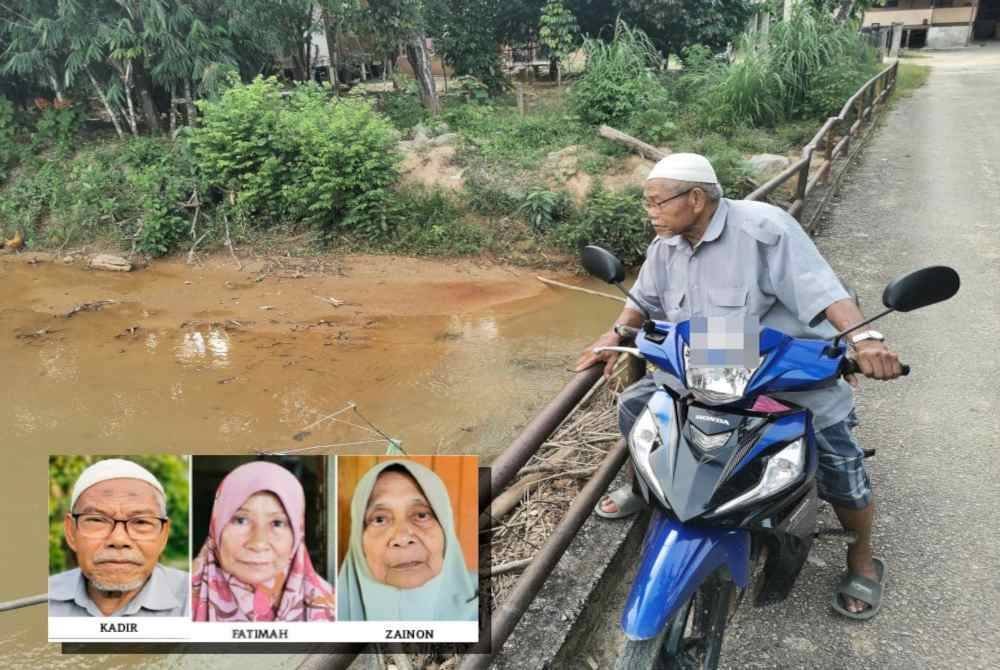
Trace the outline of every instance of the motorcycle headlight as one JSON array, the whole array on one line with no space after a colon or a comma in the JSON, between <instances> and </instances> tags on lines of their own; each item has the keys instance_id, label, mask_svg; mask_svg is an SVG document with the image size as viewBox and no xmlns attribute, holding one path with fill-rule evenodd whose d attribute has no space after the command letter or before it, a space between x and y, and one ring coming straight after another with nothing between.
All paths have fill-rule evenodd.
<instances>
[{"instance_id":1,"label":"motorcycle headlight","mask_svg":"<svg viewBox=\"0 0 1000 670\"><path fill-rule=\"evenodd\" d=\"M718 405L734 402L742 398L750 380L763 361L763 356L754 368L738 367L692 367L689 360L690 356L689 347L685 345L683 351L685 366L687 387L698 400L708 405Z\"/></svg>"},{"instance_id":2,"label":"motorcycle headlight","mask_svg":"<svg viewBox=\"0 0 1000 670\"><path fill-rule=\"evenodd\" d=\"M665 501L664 494L650 462L650 455L654 449L660 446L660 439L659 428L654 415L647 406L635 423L632 429L628 440L634 463L645 481L654 491L661 501ZM671 430L675 430L675 426L671 426Z\"/></svg>"},{"instance_id":3,"label":"motorcycle headlight","mask_svg":"<svg viewBox=\"0 0 1000 670\"><path fill-rule=\"evenodd\" d=\"M799 480L804 470L805 464L805 443L803 438L799 438L788 445L769 459L763 475L760 480L754 488L720 506L715 510L713 514L721 514L770 496L790 486Z\"/></svg>"}]
</instances>

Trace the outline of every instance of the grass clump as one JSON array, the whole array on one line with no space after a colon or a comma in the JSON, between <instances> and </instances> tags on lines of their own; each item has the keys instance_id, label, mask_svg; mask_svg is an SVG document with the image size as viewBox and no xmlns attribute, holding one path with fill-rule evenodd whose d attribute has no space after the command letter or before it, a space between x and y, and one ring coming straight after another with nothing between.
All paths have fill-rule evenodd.
<instances>
[{"instance_id":1,"label":"grass clump","mask_svg":"<svg viewBox=\"0 0 1000 670\"><path fill-rule=\"evenodd\" d=\"M654 73L663 63L663 59L646 34L618 20L613 38L608 42L593 38L585 40L584 47L587 57L587 64L583 74L571 89L570 100L571 108L583 122L593 125L626 123L638 112L654 107L662 93Z\"/></svg>"},{"instance_id":2,"label":"grass clump","mask_svg":"<svg viewBox=\"0 0 1000 670\"><path fill-rule=\"evenodd\" d=\"M901 96L907 96L911 94L926 83L930 74L930 67L922 65L910 63L901 63L898 67L896 86L896 93Z\"/></svg>"}]
</instances>

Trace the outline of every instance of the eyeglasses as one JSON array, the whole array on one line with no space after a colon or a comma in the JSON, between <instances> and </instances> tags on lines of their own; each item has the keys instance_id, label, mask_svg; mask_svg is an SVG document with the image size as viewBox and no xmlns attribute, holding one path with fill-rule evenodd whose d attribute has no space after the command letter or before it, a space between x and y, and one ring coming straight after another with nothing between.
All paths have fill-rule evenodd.
<instances>
[{"instance_id":1,"label":"eyeglasses","mask_svg":"<svg viewBox=\"0 0 1000 670\"><path fill-rule=\"evenodd\" d=\"M648 209L652 209L659 210L667 203L688 193L696 187L691 187L666 199L659 202L654 202L647 199L644 202L644 206Z\"/></svg>"},{"instance_id":2,"label":"eyeglasses","mask_svg":"<svg viewBox=\"0 0 1000 670\"><path fill-rule=\"evenodd\" d=\"M105 539L114 533L118 523L125 525L126 532L131 539L139 541L155 539L160 533L168 519L154 516L138 516L125 519L114 519L101 514L91 513L77 513L71 514L81 535L91 539Z\"/></svg>"}]
</instances>

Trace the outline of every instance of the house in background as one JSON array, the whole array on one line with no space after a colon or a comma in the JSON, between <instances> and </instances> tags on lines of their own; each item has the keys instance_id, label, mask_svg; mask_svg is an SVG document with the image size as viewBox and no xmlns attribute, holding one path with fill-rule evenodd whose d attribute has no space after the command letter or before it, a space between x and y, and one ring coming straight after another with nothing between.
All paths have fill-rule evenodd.
<instances>
[{"instance_id":1,"label":"house in background","mask_svg":"<svg viewBox=\"0 0 1000 670\"><path fill-rule=\"evenodd\" d=\"M884 6L872 7L864 13L863 28L876 29L896 24L902 27L902 48L953 48L966 46L974 39L998 39L997 24L1000 17L1000 0L886 0Z\"/></svg>"}]
</instances>

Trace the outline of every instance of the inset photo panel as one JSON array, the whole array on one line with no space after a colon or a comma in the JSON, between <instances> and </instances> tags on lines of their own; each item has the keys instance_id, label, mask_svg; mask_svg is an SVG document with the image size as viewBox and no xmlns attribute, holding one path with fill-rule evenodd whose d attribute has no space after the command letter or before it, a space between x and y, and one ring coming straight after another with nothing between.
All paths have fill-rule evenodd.
<instances>
[{"instance_id":1,"label":"inset photo panel","mask_svg":"<svg viewBox=\"0 0 1000 670\"><path fill-rule=\"evenodd\" d=\"M479 589L478 522L478 456L435 455L431 456L339 456L337 497L338 535L338 613L340 621L477 621Z\"/></svg>"},{"instance_id":2,"label":"inset photo panel","mask_svg":"<svg viewBox=\"0 0 1000 670\"><path fill-rule=\"evenodd\" d=\"M122 456L54 455L49 457L48 528L49 583L48 588L49 638L53 640L180 639L184 628L170 625L169 619L176 619L176 624L185 623L190 612L189 537L189 457L178 455L136 455ZM150 619L165 625L151 625Z\"/></svg>"},{"instance_id":3,"label":"inset photo panel","mask_svg":"<svg viewBox=\"0 0 1000 670\"><path fill-rule=\"evenodd\" d=\"M192 621L197 622L330 622L337 618L332 574L328 573L329 556L333 551L333 521L327 518L335 482L331 460L323 456L193 456L192 533L194 552L192 564Z\"/></svg>"}]
</instances>

